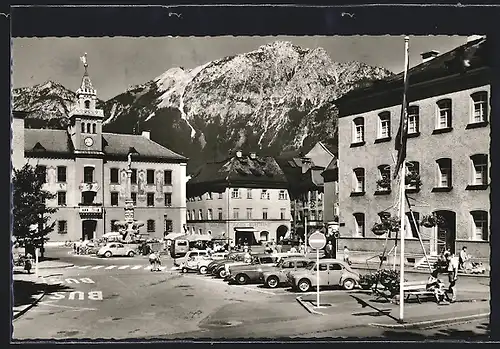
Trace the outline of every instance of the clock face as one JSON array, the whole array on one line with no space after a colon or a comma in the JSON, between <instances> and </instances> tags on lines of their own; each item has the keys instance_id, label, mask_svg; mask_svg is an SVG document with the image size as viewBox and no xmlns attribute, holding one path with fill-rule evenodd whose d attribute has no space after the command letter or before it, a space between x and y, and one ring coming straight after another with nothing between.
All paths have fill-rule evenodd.
<instances>
[{"instance_id":1,"label":"clock face","mask_svg":"<svg viewBox=\"0 0 500 349\"><path fill-rule=\"evenodd\" d=\"M93 144L93 139L89 137L85 138L84 142L87 147L91 147Z\"/></svg>"}]
</instances>

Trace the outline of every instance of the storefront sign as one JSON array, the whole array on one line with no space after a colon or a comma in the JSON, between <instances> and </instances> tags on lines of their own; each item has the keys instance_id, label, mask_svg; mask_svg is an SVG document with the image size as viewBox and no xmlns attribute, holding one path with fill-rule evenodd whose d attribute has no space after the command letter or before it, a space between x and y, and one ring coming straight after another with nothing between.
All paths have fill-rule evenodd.
<instances>
[{"instance_id":1,"label":"storefront sign","mask_svg":"<svg viewBox=\"0 0 500 349\"><path fill-rule=\"evenodd\" d=\"M81 215L82 214L101 214L102 212L102 207L94 206L86 206L84 207L80 207L79 211Z\"/></svg>"}]
</instances>

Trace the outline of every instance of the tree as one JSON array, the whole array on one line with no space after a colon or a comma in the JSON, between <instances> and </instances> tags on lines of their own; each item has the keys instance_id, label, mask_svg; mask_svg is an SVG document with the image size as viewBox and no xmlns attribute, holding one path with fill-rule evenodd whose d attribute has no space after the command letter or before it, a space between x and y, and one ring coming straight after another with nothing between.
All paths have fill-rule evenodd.
<instances>
[{"instance_id":1,"label":"tree","mask_svg":"<svg viewBox=\"0 0 500 349\"><path fill-rule=\"evenodd\" d=\"M42 189L45 182L45 175L39 169L27 164L19 170L14 170L13 181L13 217L14 219L12 233L19 240L24 241L26 246L40 247L43 255L43 245L47 235L54 230L55 222L51 224L47 224L50 219L51 214L56 212L58 208L47 207L46 201L56 198L56 194L47 191Z\"/></svg>"}]
</instances>

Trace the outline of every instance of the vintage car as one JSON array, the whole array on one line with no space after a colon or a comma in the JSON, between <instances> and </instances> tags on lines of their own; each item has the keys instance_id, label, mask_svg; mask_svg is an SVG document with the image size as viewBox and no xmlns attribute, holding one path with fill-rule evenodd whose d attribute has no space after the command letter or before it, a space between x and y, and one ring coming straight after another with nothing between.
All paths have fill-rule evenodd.
<instances>
[{"instance_id":1,"label":"vintage car","mask_svg":"<svg viewBox=\"0 0 500 349\"><path fill-rule=\"evenodd\" d=\"M208 251L204 250L193 250L189 251L182 257L174 260L174 265L179 266L180 266L184 263L185 263L192 257L196 258L208 255Z\"/></svg>"},{"instance_id":2,"label":"vintage car","mask_svg":"<svg viewBox=\"0 0 500 349\"><path fill-rule=\"evenodd\" d=\"M263 272L275 268L276 264L283 260L286 260L290 258L301 256L300 254L288 253L278 253L276 254L262 254L253 256L250 264L230 265L226 266L227 276L225 277L231 281L236 281L237 283L242 285L251 282L258 282Z\"/></svg>"},{"instance_id":3,"label":"vintage car","mask_svg":"<svg viewBox=\"0 0 500 349\"><path fill-rule=\"evenodd\" d=\"M202 274L207 274L208 270L208 266L213 262L215 261L219 261L223 260L227 257L228 253L226 252L221 252L219 253L214 253L209 256L205 256L199 259L198 258L197 265L198 271Z\"/></svg>"},{"instance_id":4,"label":"vintage car","mask_svg":"<svg viewBox=\"0 0 500 349\"><path fill-rule=\"evenodd\" d=\"M275 288L283 284L287 284L287 275L289 272L304 269L310 264L315 262L311 258L301 257L293 257L295 258L282 259L275 267L263 272L259 280L266 286L270 288Z\"/></svg>"},{"instance_id":5,"label":"vintage car","mask_svg":"<svg viewBox=\"0 0 500 349\"><path fill-rule=\"evenodd\" d=\"M358 285L360 276L358 272L354 271L346 262L334 259L322 259L319 263L319 287L331 287L340 286L347 290L352 290ZM302 292L306 292L317 286L316 261L315 261L302 270L292 271L288 273L287 282L291 285L293 289L297 289Z\"/></svg>"},{"instance_id":6,"label":"vintage car","mask_svg":"<svg viewBox=\"0 0 500 349\"><path fill-rule=\"evenodd\" d=\"M232 252L227 255L225 259L221 260L215 260L207 265L207 274L214 274L215 269L216 269L222 264L228 262L235 261L238 257L239 256L244 256L244 252Z\"/></svg>"},{"instance_id":7,"label":"vintage car","mask_svg":"<svg viewBox=\"0 0 500 349\"><path fill-rule=\"evenodd\" d=\"M182 273L186 273L190 271L194 271L198 272L199 268L198 265L200 260L201 260L206 257L203 255L193 255L183 262L182 262L180 266L181 270Z\"/></svg>"},{"instance_id":8,"label":"vintage car","mask_svg":"<svg viewBox=\"0 0 500 349\"><path fill-rule=\"evenodd\" d=\"M114 256L127 256L132 257L136 254L133 248L124 244L116 242L111 242L113 243L108 243L100 248L97 253L97 256L104 257L108 258ZM131 245L134 246L136 245Z\"/></svg>"},{"instance_id":9,"label":"vintage car","mask_svg":"<svg viewBox=\"0 0 500 349\"><path fill-rule=\"evenodd\" d=\"M225 278L228 274L228 270L229 266L232 266L244 264L249 264L247 263L249 262L245 261L245 257L246 253L240 253L236 255L235 255L233 259L229 260L223 261L217 265L217 267L213 269L212 274L216 276L221 278Z\"/></svg>"}]
</instances>

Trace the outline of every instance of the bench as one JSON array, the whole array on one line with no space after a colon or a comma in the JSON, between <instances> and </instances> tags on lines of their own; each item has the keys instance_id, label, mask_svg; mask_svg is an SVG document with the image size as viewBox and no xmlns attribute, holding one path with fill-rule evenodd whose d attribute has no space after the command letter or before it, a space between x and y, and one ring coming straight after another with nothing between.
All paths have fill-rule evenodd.
<instances>
[{"instance_id":1,"label":"bench","mask_svg":"<svg viewBox=\"0 0 500 349\"><path fill-rule=\"evenodd\" d=\"M403 285L403 289L405 296L407 302L412 296L415 296L419 304L421 304L421 297L434 297L435 295L434 291L427 290L427 281L415 281L411 282L405 282ZM400 303L399 302L399 295L396 295L394 298L396 304Z\"/></svg>"}]
</instances>

